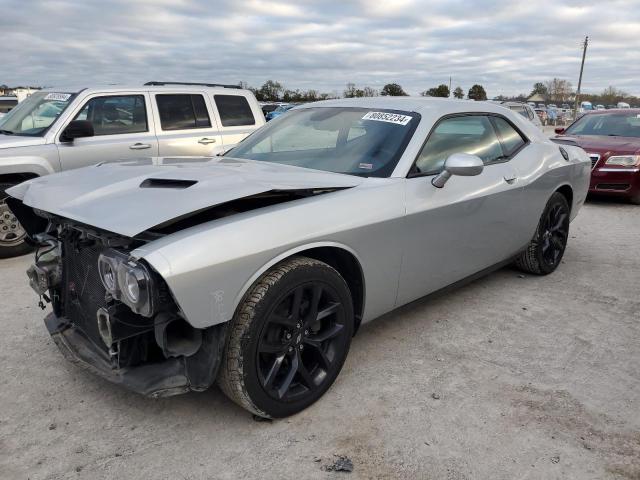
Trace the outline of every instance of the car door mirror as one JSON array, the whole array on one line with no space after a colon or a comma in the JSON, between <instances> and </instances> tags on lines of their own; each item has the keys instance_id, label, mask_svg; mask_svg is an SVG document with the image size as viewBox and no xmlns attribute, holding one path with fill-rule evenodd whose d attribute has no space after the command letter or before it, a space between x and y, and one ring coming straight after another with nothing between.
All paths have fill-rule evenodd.
<instances>
[{"instance_id":1,"label":"car door mirror","mask_svg":"<svg viewBox=\"0 0 640 480\"><path fill-rule=\"evenodd\" d=\"M442 188L452 175L465 176L476 176L483 172L484 165L483 161L478 156L464 153L456 153L449 156L446 160L442 172L432 179L432 184L438 188Z\"/></svg>"},{"instance_id":2,"label":"car door mirror","mask_svg":"<svg viewBox=\"0 0 640 480\"><path fill-rule=\"evenodd\" d=\"M75 138L91 137L95 134L93 126L91 122L86 120L74 120L69 123L60 136L60 140L64 142L72 142Z\"/></svg>"}]
</instances>

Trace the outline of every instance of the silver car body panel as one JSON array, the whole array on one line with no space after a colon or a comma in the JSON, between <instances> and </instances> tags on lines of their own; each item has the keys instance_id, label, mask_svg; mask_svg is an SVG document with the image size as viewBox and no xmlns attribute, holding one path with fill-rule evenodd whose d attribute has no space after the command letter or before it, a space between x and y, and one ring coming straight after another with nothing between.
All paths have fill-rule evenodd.
<instances>
[{"instance_id":1,"label":"silver car body panel","mask_svg":"<svg viewBox=\"0 0 640 480\"><path fill-rule=\"evenodd\" d=\"M354 186L362 182L362 178L277 164L220 157L171 158L154 158L114 162L61 173L53 177L36 178L11 189L10 194L22 200L26 205L42 209L79 222L128 237L133 237L151 228L185 215L234 200L274 190L299 190L323 188L344 188ZM149 180L196 182L187 188L145 187L142 183Z\"/></svg>"},{"instance_id":2,"label":"silver car body panel","mask_svg":"<svg viewBox=\"0 0 640 480\"><path fill-rule=\"evenodd\" d=\"M360 265L365 292L363 322L508 259L525 247L533 236L545 204L553 192L566 186L572 190L572 219L586 199L590 174L590 160L579 147L563 146L570 159L564 159L559 146L547 139L533 124L515 112L485 102L383 97L368 99L333 100L300 107L345 106L394 109L420 113L422 119L390 178L367 178L322 172L315 170L227 158L209 159L198 165L167 166L170 160L153 159L156 165L124 163L95 167L28 182L8 191L28 205L124 235L134 235L173 217L259 192L282 189L337 188L341 190L239 213L187 228L148 243L131 253L149 263L166 281L185 317L194 327L205 327L229 320L249 288L256 279L284 257L316 248L338 248L350 253ZM473 177L453 176L441 190L431 185L431 176L408 178L409 170L436 121L447 114L486 112L504 115L526 135L530 142L508 161L485 166L483 173ZM199 183L183 190L160 189L152 193L140 188L140 183L149 177L191 179Z\"/></svg>"}]
</instances>

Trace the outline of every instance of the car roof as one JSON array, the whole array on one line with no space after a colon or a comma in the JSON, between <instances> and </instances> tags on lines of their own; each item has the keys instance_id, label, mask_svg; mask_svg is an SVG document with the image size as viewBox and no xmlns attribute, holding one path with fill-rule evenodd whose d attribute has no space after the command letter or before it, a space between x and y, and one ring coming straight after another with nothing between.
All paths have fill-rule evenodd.
<instances>
[{"instance_id":1,"label":"car roof","mask_svg":"<svg viewBox=\"0 0 640 480\"><path fill-rule=\"evenodd\" d=\"M429 97L414 97L381 96L377 97L348 98L329 100L309 103L295 108L328 107L350 107L375 108L408 111L433 115L444 115L452 113L469 112L488 112L504 114L506 108L502 105L486 101L479 101Z\"/></svg>"}]
</instances>

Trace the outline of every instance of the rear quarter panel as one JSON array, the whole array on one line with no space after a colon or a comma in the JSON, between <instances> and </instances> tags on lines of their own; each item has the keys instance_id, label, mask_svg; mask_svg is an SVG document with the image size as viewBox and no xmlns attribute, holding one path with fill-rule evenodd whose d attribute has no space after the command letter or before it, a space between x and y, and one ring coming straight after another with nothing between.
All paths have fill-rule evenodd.
<instances>
[{"instance_id":1,"label":"rear quarter panel","mask_svg":"<svg viewBox=\"0 0 640 480\"><path fill-rule=\"evenodd\" d=\"M528 223L530 230L530 239L534 234L540 217L550 196L557 190L566 185L570 187L573 193L571 209L571 219L575 218L585 201L588 189L590 176L590 161L584 150L578 147L556 144L550 141L534 142L528 147L532 150L530 155L524 156L517 164L523 186L523 198L526 218L531 219ZM560 154L560 147L564 148L570 156L568 161Z\"/></svg>"}]
</instances>

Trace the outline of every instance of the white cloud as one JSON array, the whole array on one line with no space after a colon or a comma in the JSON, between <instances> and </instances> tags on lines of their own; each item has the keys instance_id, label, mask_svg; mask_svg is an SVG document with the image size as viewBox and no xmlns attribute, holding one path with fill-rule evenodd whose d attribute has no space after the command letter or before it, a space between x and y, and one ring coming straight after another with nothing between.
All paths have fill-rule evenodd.
<instances>
[{"instance_id":1,"label":"white cloud","mask_svg":"<svg viewBox=\"0 0 640 480\"><path fill-rule=\"evenodd\" d=\"M152 79L229 82L245 81L256 86L272 78L291 88L311 88L340 92L348 81L379 88L387 82L397 82L413 94L453 78L453 84L468 89L473 83L482 83L490 95L527 93L534 82L557 76L577 83L581 42L587 33L591 38L582 89L596 92L611 84L640 96L640 14L638 0L613 0L606 2L591 0L398 0L385 2L366 0L287 0L271 1L247 0L113 0L56 0L45 2L4 0L0 24L3 51L0 66L0 84L87 85L98 83L140 83Z\"/></svg>"}]
</instances>

